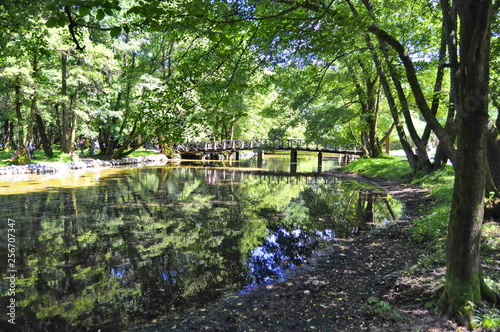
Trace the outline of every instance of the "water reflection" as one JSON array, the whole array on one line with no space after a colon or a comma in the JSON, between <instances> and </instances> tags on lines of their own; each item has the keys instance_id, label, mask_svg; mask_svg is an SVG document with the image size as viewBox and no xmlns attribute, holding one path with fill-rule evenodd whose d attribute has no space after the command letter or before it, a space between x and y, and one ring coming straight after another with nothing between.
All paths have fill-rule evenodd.
<instances>
[{"instance_id":1,"label":"water reflection","mask_svg":"<svg viewBox=\"0 0 500 332\"><path fill-rule=\"evenodd\" d=\"M283 280L288 269L304 264L312 254L322 243L336 240L332 230L328 229L323 231L307 232L300 229L289 231L283 228L279 228L278 231L272 234L268 237L263 245L256 248L251 253L248 265L250 272L250 277L253 282L251 286L257 284L267 283L278 280Z\"/></svg>"},{"instance_id":2,"label":"water reflection","mask_svg":"<svg viewBox=\"0 0 500 332\"><path fill-rule=\"evenodd\" d=\"M323 242L369 230L374 224L392 219L391 214L399 208L395 202L365 195L366 186L355 182L343 181L330 177L298 176L278 176L267 173L205 167L153 167L117 170L87 177L79 177L78 181L88 180L87 185L58 187L49 185L50 189L1 195L1 220L16 220L16 266L18 273L16 296L16 327L23 331L101 330L114 331L160 316L169 311L206 304L227 291L241 289L250 284L282 278L284 269L302 264ZM1 252L6 258L7 228L4 222L0 228ZM7 288L4 282L0 287L0 306L5 308L8 303ZM12 328L3 315L0 329ZM6 260L0 260L1 271L7 271Z\"/></svg>"}]
</instances>

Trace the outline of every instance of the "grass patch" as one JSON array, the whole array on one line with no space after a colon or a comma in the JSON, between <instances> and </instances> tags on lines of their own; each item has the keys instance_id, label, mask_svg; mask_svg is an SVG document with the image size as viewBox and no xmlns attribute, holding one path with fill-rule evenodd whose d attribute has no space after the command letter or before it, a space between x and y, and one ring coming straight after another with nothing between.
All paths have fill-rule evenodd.
<instances>
[{"instance_id":1,"label":"grass patch","mask_svg":"<svg viewBox=\"0 0 500 332\"><path fill-rule=\"evenodd\" d=\"M411 230L411 237L414 241L421 242L430 241L436 243L444 243L446 238L451 207L454 178L454 169L450 166L445 166L444 168L429 174L419 175L417 174L412 181L412 184L428 189L433 200L433 204L423 209L421 214L425 214L425 217L415 220Z\"/></svg>"},{"instance_id":2,"label":"grass patch","mask_svg":"<svg viewBox=\"0 0 500 332\"><path fill-rule=\"evenodd\" d=\"M395 180L409 180L412 174L411 169L407 161L395 157L385 156L380 158L362 159L357 160L343 167L344 170L360 174L368 175L374 177Z\"/></svg>"},{"instance_id":3,"label":"grass patch","mask_svg":"<svg viewBox=\"0 0 500 332\"><path fill-rule=\"evenodd\" d=\"M59 150L55 150L54 152L54 156L51 158L47 158L47 157L43 151L36 151L35 154L35 159L32 160L33 163L48 162L69 162L78 161L79 159L78 155L74 154L75 155L69 155L71 154L64 153Z\"/></svg>"},{"instance_id":4,"label":"grass patch","mask_svg":"<svg viewBox=\"0 0 500 332\"><path fill-rule=\"evenodd\" d=\"M140 150L136 150L129 155L129 157L139 157L153 155L157 155L161 153L152 150L138 149Z\"/></svg>"},{"instance_id":5,"label":"grass patch","mask_svg":"<svg viewBox=\"0 0 500 332\"><path fill-rule=\"evenodd\" d=\"M79 160L78 155L71 155L64 153L59 150L54 150L54 155L52 158L48 158L43 151L35 151L32 161L33 164L37 164L41 162L70 162ZM8 166L12 165L12 161L8 160L14 155L14 151L0 151L0 166Z\"/></svg>"},{"instance_id":6,"label":"grass patch","mask_svg":"<svg viewBox=\"0 0 500 332\"><path fill-rule=\"evenodd\" d=\"M11 165L11 162L9 161L8 160L13 156L14 152L15 151L0 151L0 166L6 166Z\"/></svg>"}]
</instances>

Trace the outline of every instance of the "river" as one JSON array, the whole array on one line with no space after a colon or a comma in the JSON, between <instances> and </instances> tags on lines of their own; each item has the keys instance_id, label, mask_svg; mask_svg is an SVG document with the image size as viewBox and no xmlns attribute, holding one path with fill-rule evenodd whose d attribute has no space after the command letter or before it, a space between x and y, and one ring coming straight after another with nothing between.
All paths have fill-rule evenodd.
<instances>
[{"instance_id":1,"label":"river","mask_svg":"<svg viewBox=\"0 0 500 332\"><path fill-rule=\"evenodd\" d=\"M50 331L89 330L115 331L152 320L168 312L203 305L226 293L251 291L252 285L286 279L286 271L307 262L313 253L337 238L351 237L368 231L379 224L390 222L401 209L401 204L378 192L370 185L336 178L323 173L339 166L337 157L325 156L319 171L316 156L305 154L292 169L286 155L267 155L262 166L251 159L238 162L196 162L132 168L114 168L74 171L66 175L20 175L14 179L0 177L0 215L0 271L5 277L0 285L0 329L14 331Z\"/></svg>"}]
</instances>

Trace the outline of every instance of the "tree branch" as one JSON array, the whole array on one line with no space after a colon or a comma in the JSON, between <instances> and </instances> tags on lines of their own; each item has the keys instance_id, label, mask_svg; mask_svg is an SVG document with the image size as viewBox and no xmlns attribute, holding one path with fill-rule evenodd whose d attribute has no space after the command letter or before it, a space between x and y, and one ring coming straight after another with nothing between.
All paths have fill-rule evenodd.
<instances>
[{"instance_id":1,"label":"tree branch","mask_svg":"<svg viewBox=\"0 0 500 332\"><path fill-rule=\"evenodd\" d=\"M77 25L73 18L71 14L70 7L68 6L64 6L64 10L68 19L69 23L68 28L69 26L69 30L74 43L75 43L76 47L77 50L82 51L85 49L85 46L81 47L76 36L75 29L74 29Z\"/></svg>"}]
</instances>

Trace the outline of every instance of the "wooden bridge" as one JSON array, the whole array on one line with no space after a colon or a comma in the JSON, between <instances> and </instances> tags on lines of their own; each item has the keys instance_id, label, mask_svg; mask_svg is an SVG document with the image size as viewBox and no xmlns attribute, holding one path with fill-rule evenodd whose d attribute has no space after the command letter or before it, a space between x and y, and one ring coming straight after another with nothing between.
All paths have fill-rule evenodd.
<instances>
[{"instance_id":1,"label":"wooden bridge","mask_svg":"<svg viewBox=\"0 0 500 332\"><path fill-rule=\"evenodd\" d=\"M325 142L320 144L311 144L302 139L243 139L241 140L217 140L197 142L185 142L177 145L176 147L179 153L202 153L231 152L235 152L243 150L272 151L281 150L304 151L312 151L328 153L333 153L355 155L363 155L362 151L357 145L341 146Z\"/></svg>"}]
</instances>

